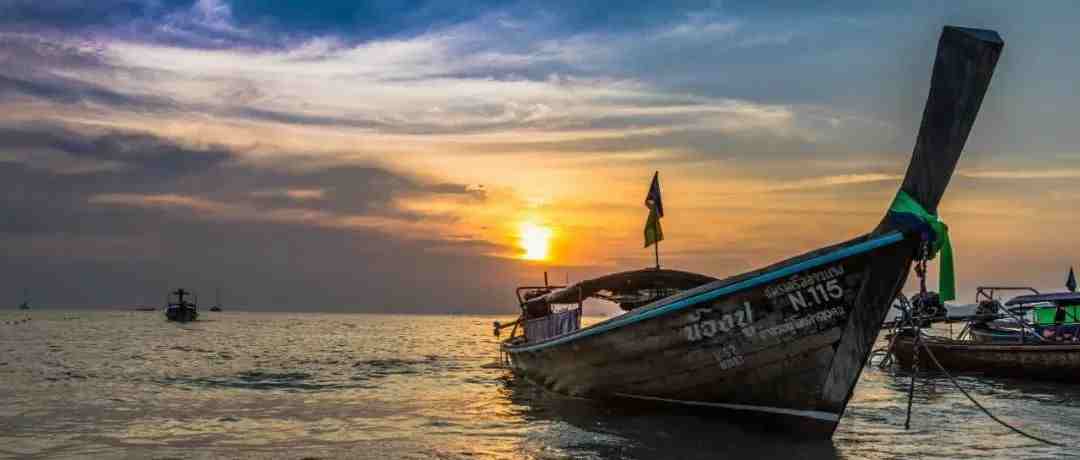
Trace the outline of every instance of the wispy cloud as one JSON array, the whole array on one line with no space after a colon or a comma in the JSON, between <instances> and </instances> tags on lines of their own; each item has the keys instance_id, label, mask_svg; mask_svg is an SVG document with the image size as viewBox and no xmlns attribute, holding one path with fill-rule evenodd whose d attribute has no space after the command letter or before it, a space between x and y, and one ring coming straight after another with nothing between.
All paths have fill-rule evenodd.
<instances>
[{"instance_id":1,"label":"wispy cloud","mask_svg":"<svg viewBox=\"0 0 1080 460\"><path fill-rule=\"evenodd\" d=\"M879 173L863 173L859 174L849 174L826 176L803 179L777 185L765 186L758 191L763 192L780 192L805 190L830 187L862 184L869 183L889 181L898 181L902 179L903 175Z\"/></svg>"},{"instance_id":2,"label":"wispy cloud","mask_svg":"<svg viewBox=\"0 0 1080 460\"><path fill-rule=\"evenodd\" d=\"M962 176L979 179L1007 179L1026 180L1031 179L1035 180L1044 179L1071 179L1080 178L1080 169L1060 168L1061 169L1039 170L996 170L974 171L962 171L958 173Z\"/></svg>"},{"instance_id":3,"label":"wispy cloud","mask_svg":"<svg viewBox=\"0 0 1080 460\"><path fill-rule=\"evenodd\" d=\"M326 190L317 188L315 189L294 189L260 190L250 193L253 197L286 198L299 201L314 200L318 200L323 199L326 195Z\"/></svg>"}]
</instances>

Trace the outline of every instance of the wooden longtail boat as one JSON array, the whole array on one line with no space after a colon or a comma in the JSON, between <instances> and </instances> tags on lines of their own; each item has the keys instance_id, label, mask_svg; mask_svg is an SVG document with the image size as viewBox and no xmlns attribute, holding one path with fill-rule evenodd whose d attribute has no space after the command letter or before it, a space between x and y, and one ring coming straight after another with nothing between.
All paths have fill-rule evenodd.
<instances>
[{"instance_id":1,"label":"wooden longtail boat","mask_svg":"<svg viewBox=\"0 0 1080 460\"><path fill-rule=\"evenodd\" d=\"M957 339L924 335L920 339L944 368L951 372L970 372L990 375L1070 382L1080 382L1080 294L1072 292L1040 293L1032 287L979 287L976 297L980 307ZM914 367L915 330L904 329L892 340L892 352L901 366L908 368ZM994 293L1012 290L1030 291L1032 294L1018 296L1002 304L994 297ZM930 357L925 349L919 348L920 363L931 363Z\"/></svg>"},{"instance_id":2,"label":"wooden longtail boat","mask_svg":"<svg viewBox=\"0 0 1080 460\"><path fill-rule=\"evenodd\" d=\"M950 372L971 372L989 375L1069 382L1080 382L1080 343L1071 342L1019 343L1010 344L1000 343L978 343L970 341L924 336L922 340L942 366ZM897 337L893 343L893 353L900 365L905 368L911 368L913 364L914 335L907 334ZM925 350L920 348L920 367L932 368L930 357Z\"/></svg>"},{"instance_id":3,"label":"wooden longtail boat","mask_svg":"<svg viewBox=\"0 0 1080 460\"><path fill-rule=\"evenodd\" d=\"M522 311L511 337L500 345L514 370L532 381L562 393L594 398L699 408L710 413L754 414L793 433L822 438L831 437L844 411L888 309L908 276L913 260L932 234L928 223L911 218L914 214L891 212L872 232L851 240L804 254L759 270L690 288L585 328L580 328L580 302L594 291L593 280L562 288L540 287L519 289ZM928 98L911 162L897 198L908 198L930 215L935 213L977 114L1004 43L996 32L945 26L939 41ZM526 335L516 336L519 325ZM559 303L570 307L558 312Z\"/></svg>"}]
</instances>

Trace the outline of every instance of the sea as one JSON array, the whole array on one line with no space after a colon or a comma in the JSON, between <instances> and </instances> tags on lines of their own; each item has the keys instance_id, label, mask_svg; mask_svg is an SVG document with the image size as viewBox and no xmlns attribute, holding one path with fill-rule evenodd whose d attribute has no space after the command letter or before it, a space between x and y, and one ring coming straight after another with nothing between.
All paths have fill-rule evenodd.
<instances>
[{"instance_id":1,"label":"sea","mask_svg":"<svg viewBox=\"0 0 1080 460\"><path fill-rule=\"evenodd\" d=\"M165 322L160 312L13 310L0 312L0 458L200 459L204 458L371 459L763 459L1060 458L1080 456L1079 447L1053 447L1016 435L988 418L940 375L922 374L915 384L910 429L904 429L911 375L895 368L867 366L832 441L809 441L743 424L739 420L625 407L551 393L518 378L501 363L491 323L508 317L237 312L208 313L192 324ZM958 382L1000 419L1042 438L1080 446L1080 386L965 376Z\"/></svg>"}]
</instances>

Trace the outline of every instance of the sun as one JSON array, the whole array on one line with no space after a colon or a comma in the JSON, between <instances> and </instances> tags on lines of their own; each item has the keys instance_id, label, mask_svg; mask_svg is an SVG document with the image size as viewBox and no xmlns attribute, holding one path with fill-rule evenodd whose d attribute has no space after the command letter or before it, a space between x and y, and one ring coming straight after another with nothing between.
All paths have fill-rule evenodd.
<instances>
[{"instance_id":1,"label":"sun","mask_svg":"<svg viewBox=\"0 0 1080 460\"><path fill-rule=\"evenodd\" d=\"M553 232L550 228L531 222L524 222L520 225L519 232L520 245L524 251L522 258L526 260L534 260L538 261L547 259L549 251L550 241Z\"/></svg>"}]
</instances>

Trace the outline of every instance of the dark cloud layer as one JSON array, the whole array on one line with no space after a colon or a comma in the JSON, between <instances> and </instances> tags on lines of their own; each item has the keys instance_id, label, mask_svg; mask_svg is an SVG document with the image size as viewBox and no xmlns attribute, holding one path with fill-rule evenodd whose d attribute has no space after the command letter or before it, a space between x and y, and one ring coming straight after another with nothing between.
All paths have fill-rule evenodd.
<instances>
[{"instance_id":1,"label":"dark cloud layer","mask_svg":"<svg viewBox=\"0 0 1080 460\"><path fill-rule=\"evenodd\" d=\"M113 224L131 228L126 234L105 236L67 235L60 239L2 234L0 244L7 256L0 260L0 272L6 273L5 298L19 297L19 287L28 287L36 304L57 307L132 305L139 301L156 305L168 289L183 286L208 296L217 287L224 288L226 305L233 308L284 309L295 311L349 311L431 313L459 310L506 311L513 308L512 293L503 289L524 277L520 265L506 260L441 252L446 243L401 241L375 231L343 232L302 226L249 223L212 223L186 219L167 213L142 212L126 220L111 215ZM37 249L31 255L19 247L61 244L70 251L59 253Z\"/></svg>"},{"instance_id":2,"label":"dark cloud layer","mask_svg":"<svg viewBox=\"0 0 1080 460\"><path fill-rule=\"evenodd\" d=\"M0 180L6 191L0 199L0 244L7 255L0 267L9 296L22 284L33 288L39 303L70 306L108 305L150 299L168 286L182 285L204 289L225 284L234 304L265 308L344 308L374 311L439 311L448 306L466 308L493 307L489 289L515 270L511 262L472 254L485 253L485 242L399 237L385 230L366 228L336 228L309 222L264 220L250 216L221 220L188 209L151 206L125 206L93 199L104 196L176 196L265 210L289 209L345 216L382 216L406 221L438 218L395 208L395 198L452 195L468 200L484 200L483 193L460 184L431 182L370 165L345 165L293 170L255 166L238 161L237 153L220 146L192 146L144 133L65 126L49 122L0 126L0 151L32 152L16 161L0 162ZM68 157L119 164L118 168L74 174L53 171L39 162L34 152L60 152ZM462 290L464 273L486 273L485 280ZM322 190L316 197L278 192ZM446 294L457 285L453 299Z\"/></svg>"}]
</instances>

